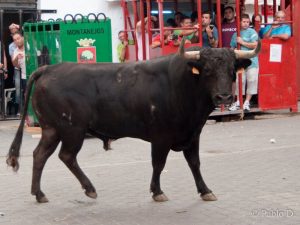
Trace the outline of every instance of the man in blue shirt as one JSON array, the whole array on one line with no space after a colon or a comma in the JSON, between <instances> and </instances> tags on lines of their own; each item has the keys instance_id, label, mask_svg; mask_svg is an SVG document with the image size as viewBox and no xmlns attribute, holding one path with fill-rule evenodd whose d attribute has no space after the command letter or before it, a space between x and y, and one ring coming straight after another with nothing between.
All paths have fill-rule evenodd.
<instances>
[{"instance_id":1,"label":"man in blue shirt","mask_svg":"<svg viewBox=\"0 0 300 225\"><path fill-rule=\"evenodd\" d=\"M207 11L202 13L202 37L203 47L211 47L216 48L218 45L218 31L216 27L212 25L211 24L211 15L209 11Z\"/></svg>"},{"instance_id":2,"label":"man in blue shirt","mask_svg":"<svg viewBox=\"0 0 300 225\"><path fill-rule=\"evenodd\" d=\"M232 37L230 45L233 48L237 48L237 44L240 44L242 50L249 51L257 47L258 35L254 29L250 28L250 18L248 14L241 14L241 28L240 37L237 37L237 33L235 32ZM246 98L243 107L244 110L250 110L250 101L253 95L257 94L258 84L258 69L259 71L258 56L251 58L251 65L244 71L243 76L243 95L245 92L245 87L247 82ZM239 109L240 105L238 98L237 101L233 103L229 110L233 111ZM238 95L238 87L236 90L236 95Z\"/></svg>"},{"instance_id":3,"label":"man in blue shirt","mask_svg":"<svg viewBox=\"0 0 300 225\"><path fill-rule=\"evenodd\" d=\"M198 43L199 39L199 37L198 30L201 25L202 31L202 46L205 47L211 47L216 48L218 45L218 32L217 28L213 25L211 23L211 15L210 11L204 11L202 14L202 20L200 25L199 22L196 17L194 23L193 29L195 29L190 31L185 31L186 33L189 32L188 34L192 33L190 32L195 32L194 37L191 38L191 43Z\"/></svg>"},{"instance_id":4,"label":"man in blue shirt","mask_svg":"<svg viewBox=\"0 0 300 225\"><path fill-rule=\"evenodd\" d=\"M286 18L285 12L281 11L277 11L275 15L275 19L273 24L272 25L268 25L264 30L263 37L266 38L279 38L283 40L287 40L290 38L291 34L291 28L289 25L285 24L279 24L285 22L285 16Z\"/></svg>"}]
</instances>

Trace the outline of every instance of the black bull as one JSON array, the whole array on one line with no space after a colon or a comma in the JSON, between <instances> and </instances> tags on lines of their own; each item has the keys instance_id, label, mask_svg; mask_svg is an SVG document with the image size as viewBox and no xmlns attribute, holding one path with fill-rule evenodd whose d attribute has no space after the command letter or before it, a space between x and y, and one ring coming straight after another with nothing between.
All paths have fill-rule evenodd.
<instances>
[{"instance_id":1,"label":"black bull","mask_svg":"<svg viewBox=\"0 0 300 225\"><path fill-rule=\"evenodd\" d=\"M257 49L248 52L226 49L203 49L196 51L185 52L181 44L178 54L163 57L143 62L128 63L122 64L101 63L92 65L68 63L42 67L32 74L28 82L24 110L19 128L9 151L7 163L17 171L19 167L18 161L23 133L23 129L28 107L30 91L35 82L35 88L32 99L33 108L42 129L41 139L33 154L33 172L31 193L36 196L37 202L47 202L48 200L40 187L40 181L43 168L48 158L55 150L58 144L62 142L59 157L77 178L85 191L86 195L95 199L97 195L95 188L79 166L76 157L82 146L86 133L90 133L101 139L128 137L138 138L151 142L151 149L153 172L150 188L154 201L166 201L167 199L160 187L160 174L164 167L170 149L177 151L182 151L194 177L197 189L203 200L216 200L215 196L205 183L200 172L199 145L199 139L201 131L209 115L217 104L229 104L232 100L232 85L234 74L237 68L250 65L248 58L258 54L261 45L259 41Z\"/></svg>"}]
</instances>

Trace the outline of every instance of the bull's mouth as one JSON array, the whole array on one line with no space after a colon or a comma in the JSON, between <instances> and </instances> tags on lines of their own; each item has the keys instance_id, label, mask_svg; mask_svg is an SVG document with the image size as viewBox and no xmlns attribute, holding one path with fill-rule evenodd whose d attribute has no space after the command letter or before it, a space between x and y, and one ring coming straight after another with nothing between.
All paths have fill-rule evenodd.
<instances>
[{"instance_id":1,"label":"bull's mouth","mask_svg":"<svg viewBox=\"0 0 300 225\"><path fill-rule=\"evenodd\" d=\"M215 105L217 106L223 104L231 104L233 99L233 95L231 94L218 94L214 96L213 100Z\"/></svg>"}]
</instances>

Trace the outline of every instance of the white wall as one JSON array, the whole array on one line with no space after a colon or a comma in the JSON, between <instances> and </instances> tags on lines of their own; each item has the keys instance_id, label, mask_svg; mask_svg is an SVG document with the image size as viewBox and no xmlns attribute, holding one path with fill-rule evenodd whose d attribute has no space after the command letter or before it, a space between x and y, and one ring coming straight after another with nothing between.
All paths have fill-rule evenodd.
<instances>
[{"instance_id":1,"label":"white wall","mask_svg":"<svg viewBox=\"0 0 300 225\"><path fill-rule=\"evenodd\" d=\"M111 19L112 33L113 62L118 62L117 58L116 47L118 43L118 31L123 29L123 15L121 6L119 1L114 1L112 2L104 0L39 0L38 5L39 9L53 9L57 10L57 14L43 14L42 17L43 20L47 20L50 18L56 19L59 18L64 18L65 14L70 14L75 15L76 13L80 13L86 15L89 13L95 13L96 15L99 13L103 13Z\"/></svg>"}]
</instances>

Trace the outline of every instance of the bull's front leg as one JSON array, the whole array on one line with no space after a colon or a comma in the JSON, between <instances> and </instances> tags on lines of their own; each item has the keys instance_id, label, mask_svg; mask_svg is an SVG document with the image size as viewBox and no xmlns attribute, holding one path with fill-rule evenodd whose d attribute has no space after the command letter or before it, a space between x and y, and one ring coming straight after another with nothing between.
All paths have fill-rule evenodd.
<instances>
[{"instance_id":1,"label":"bull's front leg","mask_svg":"<svg viewBox=\"0 0 300 225\"><path fill-rule=\"evenodd\" d=\"M170 150L170 148L165 146L164 144L152 143L152 149L151 153L152 157L152 162L153 172L150 186L150 190L153 194L152 198L153 198L154 201L161 202L168 201L168 199L161 189L160 184L160 176L163 169L165 165L168 154Z\"/></svg>"},{"instance_id":2,"label":"bull's front leg","mask_svg":"<svg viewBox=\"0 0 300 225\"><path fill-rule=\"evenodd\" d=\"M183 152L186 159L194 177L194 178L198 192L203 200L206 201L216 201L217 199L216 197L209 188L208 188L203 179L200 171L200 167L199 148L199 137L194 140L193 139L192 143L189 148L185 149Z\"/></svg>"}]
</instances>

